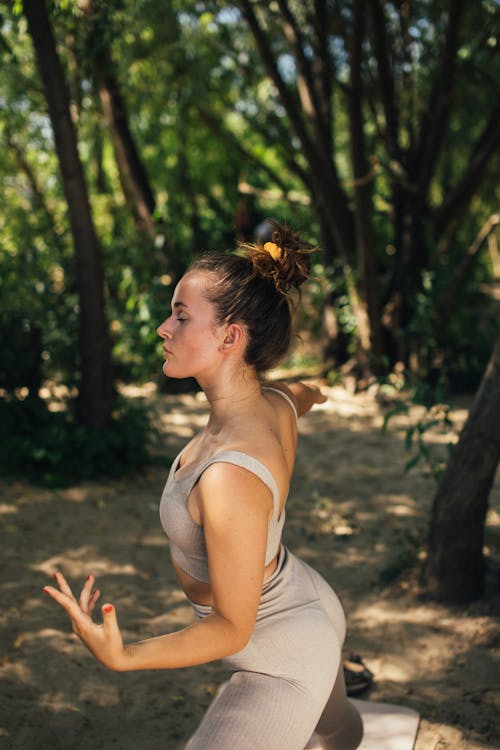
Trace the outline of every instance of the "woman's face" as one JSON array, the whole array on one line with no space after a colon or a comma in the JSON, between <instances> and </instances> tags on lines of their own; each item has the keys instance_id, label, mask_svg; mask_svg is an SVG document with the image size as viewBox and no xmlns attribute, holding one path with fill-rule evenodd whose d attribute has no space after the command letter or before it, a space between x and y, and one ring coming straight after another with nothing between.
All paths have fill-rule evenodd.
<instances>
[{"instance_id":1,"label":"woman's face","mask_svg":"<svg viewBox=\"0 0 500 750\"><path fill-rule=\"evenodd\" d=\"M220 363L220 349L224 336L224 327L216 324L214 305L207 300L204 293L209 283L213 281L212 274L194 271L186 274L177 285L172 300L172 314L158 327L157 332L164 342L163 347L165 358L162 370L169 377L178 378L208 376L216 371Z\"/></svg>"}]
</instances>

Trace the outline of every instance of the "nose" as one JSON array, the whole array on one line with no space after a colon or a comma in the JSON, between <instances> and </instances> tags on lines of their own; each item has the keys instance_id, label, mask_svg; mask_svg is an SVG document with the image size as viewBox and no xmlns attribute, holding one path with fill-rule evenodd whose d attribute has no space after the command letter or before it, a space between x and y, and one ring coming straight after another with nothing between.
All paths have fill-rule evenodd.
<instances>
[{"instance_id":1,"label":"nose","mask_svg":"<svg viewBox=\"0 0 500 750\"><path fill-rule=\"evenodd\" d=\"M158 326L156 333L163 339L166 339L171 336L171 334L169 330L169 322L171 318L170 317L166 319Z\"/></svg>"}]
</instances>

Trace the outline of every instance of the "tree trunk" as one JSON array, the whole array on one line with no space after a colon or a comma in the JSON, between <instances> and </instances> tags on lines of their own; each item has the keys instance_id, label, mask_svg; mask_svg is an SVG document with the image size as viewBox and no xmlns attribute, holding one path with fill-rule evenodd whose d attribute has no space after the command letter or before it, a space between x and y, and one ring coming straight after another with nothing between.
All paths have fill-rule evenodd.
<instances>
[{"instance_id":1,"label":"tree trunk","mask_svg":"<svg viewBox=\"0 0 500 750\"><path fill-rule=\"evenodd\" d=\"M394 258L390 279L385 293L383 318L387 335L386 353L392 364L397 361L409 366L412 371L421 375L419 368L418 357L422 342L415 332L410 336L401 336L401 331L407 331L415 317L415 305L417 297L422 288L424 270L428 267L429 249L426 237L425 226L428 207L422 203L416 204L415 192L407 185L402 185L396 179L392 186L393 220L394 238L393 242Z\"/></svg>"},{"instance_id":2,"label":"tree trunk","mask_svg":"<svg viewBox=\"0 0 500 750\"><path fill-rule=\"evenodd\" d=\"M103 27L99 9L93 0L80 0L79 5L85 15L88 25L87 42L88 54L92 62L102 108L110 132L120 180L125 199L134 219L136 226L152 238L156 235L154 216L156 201L147 173L129 125L127 107L114 68L113 62L107 40L108 35Z\"/></svg>"},{"instance_id":3,"label":"tree trunk","mask_svg":"<svg viewBox=\"0 0 500 750\"><path fill-rule=\"evenodd\" d=\"M483 541L485 520L488 507L488 498L500 458L500 336L497 341L466 423L461 433L459 441L452 454L433 502L427 558L423 574L424 585L434 599L455 603L465 603L478 598L483 594L484 578Z\"/></svg>"},{"instance_id":4,"label":"tree trunk","mask_svg":"<svg viewBox=\"0 0 500 750\"><path fill-rule=\"evenodd\" d=\"M373 226L372 179L367 153L363 116L362 55L363 42L365 38L364 23L366 11L365 0L353 0L353 28L350 48L351 62L350 68L351 72L347 100L351 135L350 142L351 159L354 181L353 195L356 244L357 248L357 266L360 279L361 305L363 309L365 335L360 331L360 341L365 352L373 358L373 367L375 372L380 365L383 354L377 267Z\"/></svg>"},{"instance_id":5,"label":"tree trunk","mask_svg":"<svg viewBox=\"0 0 500 750\"><path fill-rule=\"evenodd\" d=\"M93 223L83 170L79 157L75 130L70 113L70 100L45 3L38 0L25 0L23 5L34 47L49 111L68 209L75 250L77 282L80 306L80 333L81 377L79 397L79 415L82 423L100 428L105 427L110 421L114 395L110 348L104 302L104 281L97 238Z\"/></svg>"}]
</instances>

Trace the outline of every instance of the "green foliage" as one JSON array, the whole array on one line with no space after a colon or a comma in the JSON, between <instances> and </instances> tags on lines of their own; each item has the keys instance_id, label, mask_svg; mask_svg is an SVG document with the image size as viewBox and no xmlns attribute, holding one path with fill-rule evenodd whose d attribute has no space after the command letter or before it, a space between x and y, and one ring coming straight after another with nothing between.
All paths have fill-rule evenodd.
<instances>
[{"instance_id":1,"label":"green foliage","mask_svg":"<svg viewBox=\"0 0 500 750\"><path fill-rule=\"evenodd\" d=\"M0 472L5 476L20 478L48 487L59 487L98 477L120 477L137 471L151 462L150 449L154 435L147 412L144 408L122 401L115 411L111 425L105 431L79 425L71 408L52 412L41 399L28 398L23 401L14 399L0 399Z\"/></svg>"},{"instance_id":2,"label":"green foliage","mask_svg":"<svg viewBox=\"0 0 500 750\"><path fill-rule=\"evenodd\" d=\"M155 330L167 312L173 285L194 254L203 249L235 247L238 208L243 204L250 217L242 233L250 240L256 223L267 215L287 221L319 243L318 218L303 148L292 128L276 86L266 74L252 35L236 4L195 0L160 3L156 0L94 2L100 22L91 36L79 4L58 0L48 6L71 95L72 109L104 263L115 370L121 379L142 381L159 375L161 362ZM46 104L20 2L3 6L0 15L1 110L0 115L0 293L3 307L0 316L0 386L10 392L45 378L74 387L79 382L78 307L72 243ZM429 225L424 235L429 249L416 294L404 300L410 313L395 334L400 342L410 342L422 377L431 383L438 369L450 389L474 389L487 360L498 313L485 290L493 276L487 253L481 253L446 326L436 325L435 304L482 223L498 205L498 185L493 167L447 253L440 253ZM465 173L472 159L496 83L494 22L499 8L490 0L468 4L461 37L450 123L430 188L431 208L437 208ZM384 4L388 45L393 51L395 91L402 149L417 138L436 71L447 17L439 3L415 2L408 11L408 26L401 29L401 9L393 3ZM372 214L383 313L397 260L393 225L395 164L385 148L383 106L377 94L375 57L367 39L363 73L365 83L365 132L374 206ZM156 198L156 237L145 236L134 223L120 182L109 126L103 115L93 64L103 48L110 51L109 67L124 93L130 127ZM349 89L349 36L352 31L352 1L340 0L329 35L331 75L343 84L333 86L333 148L343 189L352 200L351 136L345 92ZM346 355L356 355L356 318L339 259L335 257L327 270L320 252L315 256L309 308L301 323L318 338L322 335L322 305L327 294L332 300ZM269 48L298 107L297 72L279 4L253 4L269 35ZM317 52L312 3L291 3L311 57ZM352 263L356 279L356 241L352 242ZM305 128L312 126L303 112Z\"/></svg>"},{"instance_id":3,"label":"green foliage","mask_svg":"<svg viewBox=\"0 0 500 750\"><path fill-rule=\"evenodd\" d=\"M439 481L454 443L449 438L445 445L445 453L432 447L428 439L431 432L454 433L455 429L450 413L451 407L446 402L442 383L432 384L421 382L411 387L409 372L398 378L379 379L380 392L386 397L395 399L394 404L385 414L382 429L383 433L387 431L391 420L399 416L411 417L411 412L414 407L421 407L418 411L418 415L405 431L405 447L410 456L405 465L405 471L409 472L418 466L423 468L424 473Z\"/></svg>"},{"instance_id":4,"label":"green foliage","mask_svg":"<svg viewBox=\"0 0 500 750\"><path fill-rule=\"evenodd\" d=\"M405 572L411 569L417 564L421 543L418 538L410 534L407 534L402 538L394 540L390 558L385 563L379 574L379 578L382 583L391 583L399 578Z\"/></svg>"}]
</instances>

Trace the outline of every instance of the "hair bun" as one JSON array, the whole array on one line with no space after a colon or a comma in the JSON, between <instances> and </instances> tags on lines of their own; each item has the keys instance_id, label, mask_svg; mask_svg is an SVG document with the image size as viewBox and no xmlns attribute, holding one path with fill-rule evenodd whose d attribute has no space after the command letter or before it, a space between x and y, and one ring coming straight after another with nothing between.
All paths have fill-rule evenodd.
<instances>
[{"instance_id":1,"label":"hair bun","mask_svg":"<svg viewBox=\"0 0 500 750\"><path fill-rule=\"evenodd\" d=\"M314 246L301 240L298 234L286 227L268 219L268 223L272 228L271 241L243 245L247 256L251 260L255 272L262 276L273 280L278 292L284 296L288 294L292 288L298 289L309 278L310 268L310 254L314 251Z\"/></svg>"}]
</instances>

